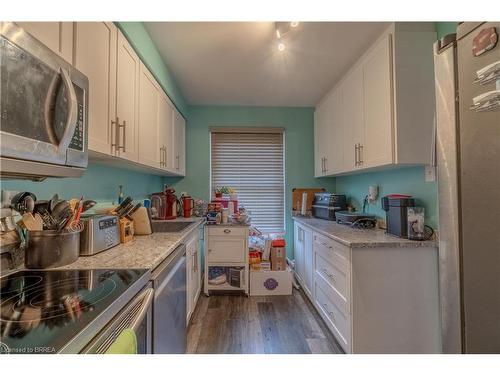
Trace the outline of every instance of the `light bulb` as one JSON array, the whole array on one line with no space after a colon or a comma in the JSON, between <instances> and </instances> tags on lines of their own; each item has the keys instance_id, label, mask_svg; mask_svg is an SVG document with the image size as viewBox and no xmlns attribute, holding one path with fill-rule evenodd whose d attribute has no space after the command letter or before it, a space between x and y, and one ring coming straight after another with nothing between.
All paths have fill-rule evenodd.
<instances>
[{"instance_id":1,"label":"light bulb","mask_svg":"<svg viewBox=\"0 0 500 375\"><path fill-rule=\"evenodd\" d=\"M300 24L299 23L298 21L294 21L290 23L291 27L296 27Z\"/></svg>"},{"instance_id":2,"label":"light bulb","mask_svg":"<svg viewBox=\"0 0 500 375\"><path fill-rule=\"evenodd\" d=\"M278 50L280 51L284 51L285 49L285 44L283 43L279 43L278 46Z\"/></svg>"}]
</instances>

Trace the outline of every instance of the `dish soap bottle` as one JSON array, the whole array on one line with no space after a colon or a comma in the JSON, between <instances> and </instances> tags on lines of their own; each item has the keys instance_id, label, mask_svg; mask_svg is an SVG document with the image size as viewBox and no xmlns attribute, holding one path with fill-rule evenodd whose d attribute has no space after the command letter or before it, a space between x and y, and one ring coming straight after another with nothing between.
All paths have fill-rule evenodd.
<instances>
[{"instance_id":1,"label":"dish soap bottle","mask_svg":"<svg viewBox=\"0 0 500 375\"><path fill-rule=\"evenodd\" d=\"M123 185L119 185L119 189L118 204L121 204L123 202L124 198L123 189Z\"/></svg>"}]
</instances>

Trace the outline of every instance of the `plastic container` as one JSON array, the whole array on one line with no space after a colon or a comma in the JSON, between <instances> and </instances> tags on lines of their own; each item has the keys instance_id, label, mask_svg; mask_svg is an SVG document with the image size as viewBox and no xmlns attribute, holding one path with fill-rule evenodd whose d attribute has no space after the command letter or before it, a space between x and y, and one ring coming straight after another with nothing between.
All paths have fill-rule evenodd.
<instances>
[{"instance_id":1,"label":"plastic container","mask_svg":"<svg viewBox=\"0 0 500 375\"><path fill-rule=\"evenodd\" d=\"M60 231L54 230L32 231L28 231L27 240L27 245L25 251L25 267L31 269L43 269L64 266L73 263L78 259L80 246L80 237L81 229L77 231Z\"/></svg>"}]
</instances>

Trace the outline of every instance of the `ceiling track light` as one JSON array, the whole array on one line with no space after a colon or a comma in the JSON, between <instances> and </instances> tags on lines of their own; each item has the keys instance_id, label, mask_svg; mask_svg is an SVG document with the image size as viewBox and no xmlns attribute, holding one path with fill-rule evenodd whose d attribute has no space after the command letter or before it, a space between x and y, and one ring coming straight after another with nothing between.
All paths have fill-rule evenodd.
<instances>
[{"instance_id":1,"label":"ceiling track light","mask_svg":"<svg viewBox=\"0 0 500 375\"><path fill-rule=\"evenodd\" d=\"M295 28L299 25L299 21L293 21L291 22L275 22L275 28L276 36L279 41L278 46L278 50L280 51L284 51L285 49L285 45L283 41L282 40L287 33L290 32L291 28Z\"/></svg>"}]
</instances>

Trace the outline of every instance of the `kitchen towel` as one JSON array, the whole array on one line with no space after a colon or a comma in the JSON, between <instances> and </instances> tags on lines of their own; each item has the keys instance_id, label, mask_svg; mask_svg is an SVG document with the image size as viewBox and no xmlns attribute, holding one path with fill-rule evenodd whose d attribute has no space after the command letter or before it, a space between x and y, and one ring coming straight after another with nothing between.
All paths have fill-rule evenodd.
<instances>
[{"instance_id":1,"label":"kitchen towel","mask_svg":"<svg viewBox=\"0 0 500 375\"><path fill-rule=\"evenodd\" d=\"M105 354L137 354L137 340L136 335L134 330L130 328L126 328L128 329L123 330L112 345L108 349Z\"/></svg>"}]
</instances>

